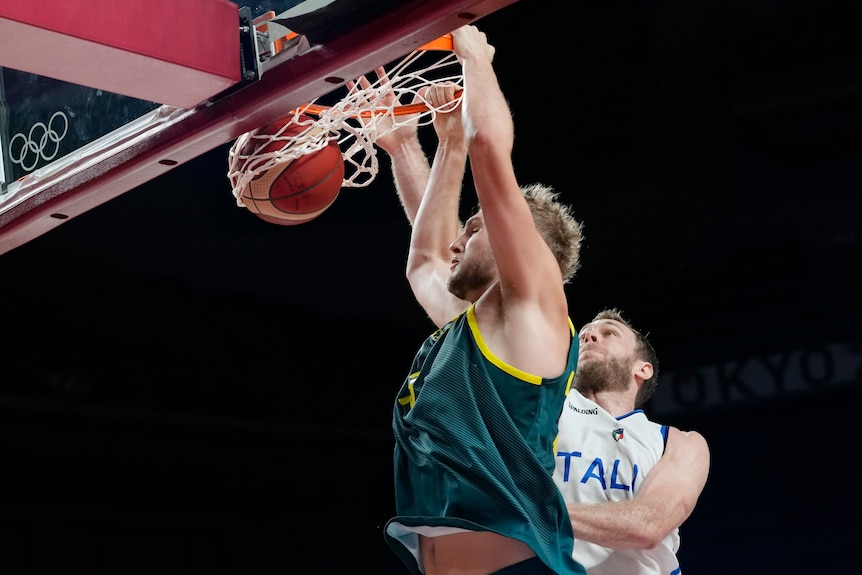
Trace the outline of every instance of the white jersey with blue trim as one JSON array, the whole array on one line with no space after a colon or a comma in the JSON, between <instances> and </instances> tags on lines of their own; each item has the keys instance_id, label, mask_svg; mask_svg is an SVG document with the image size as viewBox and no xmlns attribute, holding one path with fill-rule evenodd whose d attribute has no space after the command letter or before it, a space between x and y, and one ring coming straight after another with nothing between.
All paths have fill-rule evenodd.
<instances>
[{"instance_id":1,"label":"white jersey with blue trim","mask_svg":"<svg viewBox=\"0 0 862 575\"><path fill-rule=\"evenodd\" d=\"M559 420L554 479L567 502L594 504L632 499L650 470L664 453L668 431L667 426L650 421L640 409L616 418L573 388L569 393ZM636 549L614 550L578 539L576 532L573 558L586 567L588 575L681 575L677 554L680 542L678 529L674 529L658 546L647 550Z\"/></svg>"}]
</instances>

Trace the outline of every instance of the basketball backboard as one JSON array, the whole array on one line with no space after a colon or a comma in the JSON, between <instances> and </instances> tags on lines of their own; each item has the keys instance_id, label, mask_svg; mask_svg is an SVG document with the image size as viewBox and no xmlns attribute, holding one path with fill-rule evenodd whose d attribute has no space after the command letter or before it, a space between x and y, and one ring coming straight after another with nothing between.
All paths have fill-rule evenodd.
<instances>
[{"instance_id":1,"label":"basketball backboard","mask_svg":"<svg viewBox=\"0 0 862 575\"><path fill-rule=\"evenodd\" d=\"M110 0L55 0L0 7L0 255L21 245L71 219L249 131L266 124L354 79L460 26L476 20L516 1L512 0L280 0L255 3L255 9L225 0L194 0L177 4L171 0L131 0L118 4Z\"/></svg>"}]
</instances>

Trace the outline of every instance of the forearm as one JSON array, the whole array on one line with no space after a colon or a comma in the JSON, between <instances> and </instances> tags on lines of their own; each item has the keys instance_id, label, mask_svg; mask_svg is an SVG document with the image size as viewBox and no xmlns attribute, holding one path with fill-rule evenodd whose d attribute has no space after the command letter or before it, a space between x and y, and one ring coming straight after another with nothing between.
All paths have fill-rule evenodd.
<instances>
[{"instance_id":1,"label":"forearm","mask_svg":"<svg viewBox=\"0 0 862 575\"><path fill-rule=\"evenodd\" d=\"M448 263L450 256L449 245L460 233L459 209L460 195L467 154L463 141L440 141L435 154L433 165L429 173L428 183L418 210L411 239L410 249L411 263L416 264L418 259L435 259Z\"/></svg>"},{"instance_id":2,"label":"forearm","mask_svg":"<svg viewBox=\"0 0 862 575\"><path fill-rule=\"evenodd\" d=\"M496 74L490 61L479 56L464 62L465 89L463 100L464 130L471 156L492 149L500 150L503 156L508 157L512 151L514 135L514 127L509 106L500 88Z\"/></svg>"},{"instance_id":3,"label":"forearm","mask_svg":"<svg viewBox=\"0 0 862 575\"><path fill-rule=\"evenodd\" d=\"M567 506L576 540L583 540L614 549L647 549L655 547L675 526L669 525L665 519L667 515L657 508L639 504L635 499L619 502L590 505L570 503Z\"/></svg>"},{"instance_id":4,"label":"forearm","mask_svg":"<svg viewBox=\"0 0 862 575\"><path fill-rule=\"evenodd\" d=\"M410 224L414 223L424 193L429 180L430 168L428 160L418 139L414 137L400 141L396 147L386 150L391 160L391 171L398 196Z\"/></svg>"},{"instance_id":5,"label":"forearm","mask_svg":"<svg viewBox=\"0 0 862 575\"><path fill-rule=\"evenodd\" d=\"M441 326L465 309L465 304L449 292L446 286L452 256L449 245L462 233L459 215L460 193L467 156L466 147L462 140L458 142L440 141L429 176L428 185L417 213L411 236L407 265L407 277L418 301L435 324Z\"/></svg>"}]
</instances>

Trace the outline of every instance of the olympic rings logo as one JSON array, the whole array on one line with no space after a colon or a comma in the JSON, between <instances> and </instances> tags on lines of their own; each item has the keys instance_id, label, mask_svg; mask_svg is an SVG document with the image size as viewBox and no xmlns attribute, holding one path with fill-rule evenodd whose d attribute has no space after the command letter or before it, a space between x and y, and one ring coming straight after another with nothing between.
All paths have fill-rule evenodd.
<instances>
[{"instance_id":1,"label":"olympic rings logo","mask_svg":"<svg viewBox=\"0 0 862 575\"><path fill-rule=\"evenodd\" d=\"M67 116L59 110L51 116L47 125L41 122L34 124L26 136L22 133L14 134L9 143L9 156L12 164L19 164L24 171L30 172L39 164L40 160L51 161L59 153L60 143L67 134L69 123ZM16 151L16 145L20 146Z\"/></svg>"}]
</instances>

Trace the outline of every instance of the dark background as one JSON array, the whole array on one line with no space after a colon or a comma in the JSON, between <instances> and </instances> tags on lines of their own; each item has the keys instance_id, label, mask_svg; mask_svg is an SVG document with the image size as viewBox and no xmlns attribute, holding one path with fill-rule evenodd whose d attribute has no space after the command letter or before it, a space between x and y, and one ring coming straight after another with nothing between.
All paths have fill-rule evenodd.
<instances>
[{"instance_id":1,"label":"dark background","mask_svg":"<svg viewBox=\"0 0 862 575\"><path fill-rule=\"evenodd\" d=\"M862 66L859 3L838 0L690 2L588 1L556 4L520 1L477 22L497 47L496 66L516 122L515 168L520 180L555 185L587 226L581 269L568 290L576 326L605 306L620 306L636 325L651 333L662 361L663 383L648 411L654 419L704 433L713 449L711 476L695 512L682 528L681 562L686 573L859 573L855 555L861 507L855 478L862 357L862 305L859 301L862 254ZM227 178L225 145L0 257L3 296L0 398L0 569L4 573L263 573L352 571L405 572L382 541L381 528L392 510L390 409L416 347L433 328L413 300L403 275L409 231L390 182L387 159L373 187L343 190L337 202L315 222L289 228L267 224L235 205Z\"/></svg>"}]
</instances>

